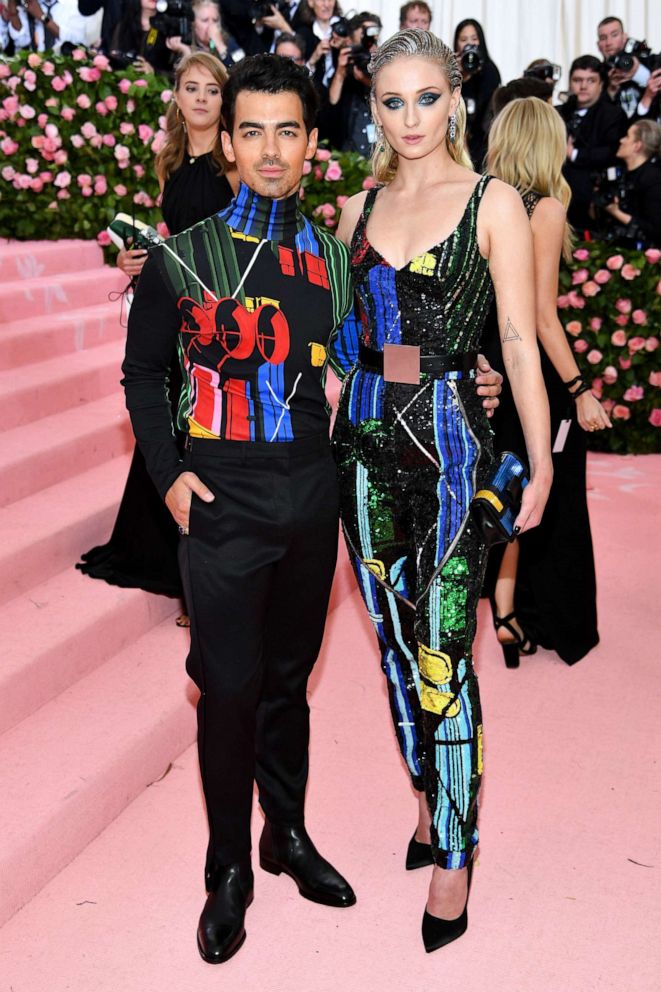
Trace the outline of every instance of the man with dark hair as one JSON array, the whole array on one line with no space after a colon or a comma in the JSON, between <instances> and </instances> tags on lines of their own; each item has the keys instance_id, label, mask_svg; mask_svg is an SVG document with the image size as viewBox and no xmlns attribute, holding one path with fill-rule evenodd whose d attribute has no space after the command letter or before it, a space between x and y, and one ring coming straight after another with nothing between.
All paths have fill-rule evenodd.
<instances>
[{"instance_id":1,"label":"man with dark hair","mask_svg":"<svg viewBox=\"0 0 661 992\"><path fill-rule=\"evenodd\" d=\"M300 35L283 31L278 37L275 43L274 50L274 54L291 59L298 65L305 66L305 54L306 48L304 39Z\"/></svg>"},{"instance_id":2,"label":"man with dark hair","mask_svg":"<svg viewBox=\"0 0 661 992\"><path fill-rule=\"evenodd\" d=\"M305 829L304 804L308 767L309 714L306 685L320 647L336 557L338 530L338 490L328 434L329 420L324 388L329 350L337 368L351 368L357 351L357 335L350 322L342 338L334 336L353 304L347 248L326 230L314 227L297 209L303 165L316 154L316 91L307 71L284 57L261 55L247 58L232 70L223 92L223 151L236 168L242 185L228 208L153 249L142 271L131 310L123 369L126 396L134 431L150 473L181 531L180 564L191 621L191 645L186 669L199 688L198 749L210 831L205 873L208 896L198 926L198 947L204 960L217 964L231 957L245 941L245 912L253 897L250 824L254 780L266 820L259 844L260 865L265 871L292 876L302 896L327 906L350 907L356 898L347 881L317 852ZM176 341L185 373L178 424L188 436L183 463L174 441L167 390L169 361ZM494 373L476 378L488 395L501 378Z\"/></svg>"},{"instance_id":3,"label":"man with dark hair","mask_svg":"<svg viewBox=\"0 0 661 992\"><path fill-rule=\"evenodd\" d=\"M585 55L574 60L570 68L570 95L566 103L557 108L567 126L568 135L566 160L563 171L572 191L572 198L568 213L569 222L582 234L593 229L595 221L589 210L593 195L593 174L614 164L616 150L627 126L626 116L620 108L609 101L604 92L603 66L595 56Z\"/></svg>"},{"instance_id":4,"label":"man with dark hair","mask_svg":"<svg viewBox=\"0 0 661 992\"><path fill-rule=\"evenodd\" d=\"M640 101L649 81L650 69L646 64L647 59L632 53L632 68L621 68L612 65L612 61L623 52L630 39L625 32L622 20L618 17L608 16L599 23L597 30L598 39L597 46L608 68L607 92L610 99L621 107L629 118L635 115Z\"/></svg>"},{"instance_id":5,"label":"man with dark hair","mask_svg":"<svg viewBox=\"0 0 661 992\"><path fill-rule=\"evenodd\" d=\"M414 0L403 5L400 9L400 30L411 29L429 30L432 18L432 10L426 2L417 2Z\"/></svg>"}]
</instances>

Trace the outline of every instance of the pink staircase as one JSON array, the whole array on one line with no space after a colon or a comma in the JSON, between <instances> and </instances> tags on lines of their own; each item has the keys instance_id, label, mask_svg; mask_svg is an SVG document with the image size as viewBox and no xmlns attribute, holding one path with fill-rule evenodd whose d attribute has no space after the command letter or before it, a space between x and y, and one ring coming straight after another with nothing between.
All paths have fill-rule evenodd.
<instances>
[{"instance_id":1,"label":"pink staircase","mask_svg":"<svg viewBox=\"0 0 661 992\"><path fill-rule=\"evenodd\" d=\"M110 586L83 576L73 568L81 552L108 539L128 470L133 442L119 382L125 332L120 321L120 302L107 299L126 285L123 274L104 265L100 249L92 242L18 243L0 245L0 504L3 524L0 551L0 766L3 783L0 816L0 926L42 889L190 745L195 735L194 693L183 666L189 636L173 624L181 604L174 600ZM338 605L352 590L350 569L344 556L336 577L332 605Z\"/></svg>"}]
</instances>

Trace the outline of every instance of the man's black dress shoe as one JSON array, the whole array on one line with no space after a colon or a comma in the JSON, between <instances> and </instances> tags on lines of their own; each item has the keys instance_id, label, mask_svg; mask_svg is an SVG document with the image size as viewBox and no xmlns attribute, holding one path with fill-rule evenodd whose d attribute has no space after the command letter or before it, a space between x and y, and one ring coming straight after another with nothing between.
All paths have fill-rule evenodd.
<instances>
[{"instance_id":1,"label":"man's black dress shoe","mask_svg":"<svg viewBox=\"0 0 661 992\"><path fill-rule=\"evenodd\" d=\"M198 925L197 941L200 954L206 962L214 964L226 961L239 950L246 938L246 933L244 923L246 910L253 900L253 890L254 878L250 864L234 863L218 869L217 884L209 894Z\"/></svg>"},{"instance_id":2,"label":"man's black dress shoe","mask_svg":"<svg viewBox=\"0 0 661 992\"><path fill-rule=\"evenodd\" d=\"M406 858L406 870L413 870L428 866L433 865L433 861L431 844L416 841L415 832L409 843Z\"/></svg>"},{"instance_id":3,"label":"man's black dress shoe","mask_svg":"<svg viewBox=\"0 0 661 992\"><path fill-rule=\"evenodd\" d=\"M303 826L291 826L273 825L267 819L260 839L259 848L261 868L277 876L284 872L296 882L301 895L310 900L325 905L337 907L349 907L356 903L356 897L350 885L317 851Z\"/></svg>"}]
</instances>

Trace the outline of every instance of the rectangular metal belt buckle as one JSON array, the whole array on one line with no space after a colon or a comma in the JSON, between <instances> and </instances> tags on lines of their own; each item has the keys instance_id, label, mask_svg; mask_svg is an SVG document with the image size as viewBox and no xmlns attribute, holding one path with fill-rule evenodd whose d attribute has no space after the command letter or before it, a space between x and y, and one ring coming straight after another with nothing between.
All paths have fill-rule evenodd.
<instances>
[{"instance_id":1,"label":"rectangular metal belt buckle","mask_svg":"<svg viewBox=\"0 0 661 992\"><path fill-rule=\"evenodd\" d=\"M384 381L420 385L420 346L385 344L383 350Z\"/></svg>"}]
</instances>

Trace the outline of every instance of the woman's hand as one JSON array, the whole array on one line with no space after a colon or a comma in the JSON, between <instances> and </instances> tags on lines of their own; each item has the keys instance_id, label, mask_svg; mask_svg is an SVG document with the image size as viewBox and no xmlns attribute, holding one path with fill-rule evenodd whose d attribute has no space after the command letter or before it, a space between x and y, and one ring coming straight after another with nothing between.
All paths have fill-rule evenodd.
<instances>
[{"instance_id":1,"label":"woman's hand","mask_svg":"<svg viewBox=\"0 0 661 992\"><path fill-rule=\"evenodd\" d=\"M514 526L516 533L523 533L538 525L541 521L548 498L553 477L552 463L549 466L536 472L531 480L523 490L521 510L515 522Z\"/></svg>"},{"instance_id":2,"label":"woman's hand","mask_svg":"<svg viewBox=\"0 0 661 992\"><path fill-rule=\"evenodd\" d=\"M272 14L261 18L260 22L268 28L274 30L286 33L292 33L292 28L281 13L277 10L275 6L271 4Z\"/></svg>"},{"instance_id":3,"label":"woman's hand","mask_svg":"<svg viewBox=\"0 0 661 992\"><path fill-rule=\"evenodd\" d=\"M175 36L166 39L166 47L173 52L179 53L185 56L191 54L191 48L182 42L181 36Z\"/></svg>"},{"instance_id":4,"label":"woman's hand","mask_svg":"<svg viewBox=\"0 0 661 992\"><path fill-rule=\"evenodd\" d=\"M154 70L153 66L145 59L141 56L138 56L133 63L133 67L139 72L146 74L153 74Z\"/></svg>"},{"instance_id":5,"label":"woman's hand","mask_svg":"<svg viewBox=\"0 0 661 992\"><path fill-rule=\"evenodd\" d=\"M587 391L578 396L575 401L576 405L578 422L581 428L586 431L594 431L612 427L611 422L606 412L600 402L591 392Z\"/></svg>"},{"instance_id":6,"label":"woman's hand","mask_svg":"<svg viewBox=\"0 0 661 992\"><path fill-rule=\"evenodd\" d=\"M121 249L117 257L117 266L131 279L138 277L146 261L148 253L146 249Z\"/></svg>"},{"instance_id":7,"label":"woman's hand","mask_svg":"<svg viewBox=\"0 0 661 992\"><path fill-rule=\"evenodd\" d=\"M320 41L311 55L308 61L308 65L312 67L316 65L316 63L330 51L330 40L327 39Z\"/></svg>"}]
</instances>

